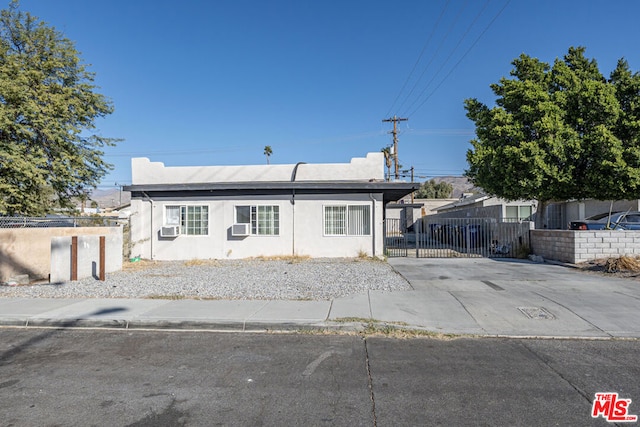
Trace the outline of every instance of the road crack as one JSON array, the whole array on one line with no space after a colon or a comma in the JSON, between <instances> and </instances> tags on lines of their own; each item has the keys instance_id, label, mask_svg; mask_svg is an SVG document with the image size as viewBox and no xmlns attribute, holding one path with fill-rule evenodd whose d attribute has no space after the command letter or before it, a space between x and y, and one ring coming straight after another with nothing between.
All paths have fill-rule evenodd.
<instances>
[{"instance_id":1,"label":"road crack","mask_svg":"<svg viewBox=\"0 0 640 427\"><path fill-rule=\"evenodd\" d=\"M593 401L587 393L576 385L561 372L553 367L548 361L535 351L523 342L518 343L533 355L545 366L552 372L564 381L580 395L591 405Z\"/></svg>"},{"instance_id":2,"label":"road crack","mask_svg":"<svg viewBox=\"0 0 640 427\"><path fill-rule=\"evenodd\" d=\"M366 337L363 338L365 354L365 361L368 380L368 385L370 393L370 397L372 404L373 427L377 427L377 421L375 401L375 395L373 385L373 381L371 373L371 369L368 348Z\"/></svg>"}]
</instances>

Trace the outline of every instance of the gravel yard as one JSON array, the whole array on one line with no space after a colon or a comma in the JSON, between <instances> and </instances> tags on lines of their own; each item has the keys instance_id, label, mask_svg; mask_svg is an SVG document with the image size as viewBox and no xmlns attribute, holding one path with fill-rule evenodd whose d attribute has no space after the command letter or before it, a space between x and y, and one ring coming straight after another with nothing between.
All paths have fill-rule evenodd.
<instances>
[{"instance_id":1,"label":"gravel yard","mask_svg":"<svg viewBox=\"0 0 640 427\"><path fill-rule=\"evenodd\" d=\"M390 265L383 261L363 259L307 259L273 260L250 259L246 260L219 260L180 262L155 262L143 261L136 263L127 262L123 271L108 274L104 283L92 278L58 284L34 284L26 286L0 286L0 297L55 298L144 298L191 299L251 299L274 300L327 300L365 292L369 290L402 291L411 289L409 283L392 269Z\"/></svg>"}]
</instances>

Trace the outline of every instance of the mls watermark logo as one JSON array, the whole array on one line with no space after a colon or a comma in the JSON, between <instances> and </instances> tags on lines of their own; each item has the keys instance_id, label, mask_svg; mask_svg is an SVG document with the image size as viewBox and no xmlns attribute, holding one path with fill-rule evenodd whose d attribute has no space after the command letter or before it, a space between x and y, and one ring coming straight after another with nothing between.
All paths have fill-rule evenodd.
<instances>
[{"instance_id":1,"label":"mls watermark logo","mask_svg":"<svg viewBox=\"0 0 640 427\"><path fill-rule=\"evenodd\" d=\"M618 397L618 393L612 392L606 393L596 393L593 403L591 415L593 418L597 418L601 416L609 422L635 422L639 419L637 415L631 415L628 413L631 402L631 399L623 399Z\"/></svg>"}]
</instances>

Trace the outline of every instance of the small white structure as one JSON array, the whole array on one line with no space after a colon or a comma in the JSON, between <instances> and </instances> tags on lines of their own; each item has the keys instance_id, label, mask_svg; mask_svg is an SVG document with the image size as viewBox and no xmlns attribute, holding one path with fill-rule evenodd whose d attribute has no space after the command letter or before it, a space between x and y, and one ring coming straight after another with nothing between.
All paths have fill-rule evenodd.
<instances>
[{"instance_id":1,"label":"small white structure","mask_svg":"<svg viewBox=\"0 0 640 427\"><path fill-rule=\"evenodd\" d=\"M465 194L458 200L452 203L437 207L433 209L440 217L457 218L494 218L500 221L520 221L530 219L535 212L537 203L533 200L509 201L479 193L481 194Z\"/></svg>"},{"instance_id":2,"label":"small white structure","mask_svg":"<svg viewBox=\"0 0 640 427\"><path fill-rule=\"evenodd\" d=\"M399 199L417 189L418 183L384 182L384 153L370 153L364 158L355 158L344 164L314 164L184 167L165 167L163 163L153 162L146 158L132 158L132 185L123 189L131 192L131 227L132 255L149 259L171 260L241 258L264 256L352 257L361 254L380 257L384 253L383 224L385 203Z\"/></svg>"}]
</instances>

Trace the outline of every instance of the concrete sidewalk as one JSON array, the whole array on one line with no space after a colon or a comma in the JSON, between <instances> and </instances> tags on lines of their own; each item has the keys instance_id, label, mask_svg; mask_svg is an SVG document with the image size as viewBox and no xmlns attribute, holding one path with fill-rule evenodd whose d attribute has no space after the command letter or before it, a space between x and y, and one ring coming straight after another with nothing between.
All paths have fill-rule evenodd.
<instances>
[{"instance_id":1,"label":"concrete sidewalk","mask_svg":"<svg viewBox=\"0 0 640 427\"><path fill-rule=\"evenodd\" d=\"M368 322L387 324L448 334L467 334L484 336L556 337L563 338L640 338L640 281L611 278L582 273L566 267L515 260L471 259L435 259L391 258L389 264L412 284L413 290L404 292L371 291L367 293L328 301L198 300L118 299L48 299L0 298L0 325L30 327L104 327L130 329L149 328L255 331L317 329L358 329Z\"/></svg>"}]
</instances>

